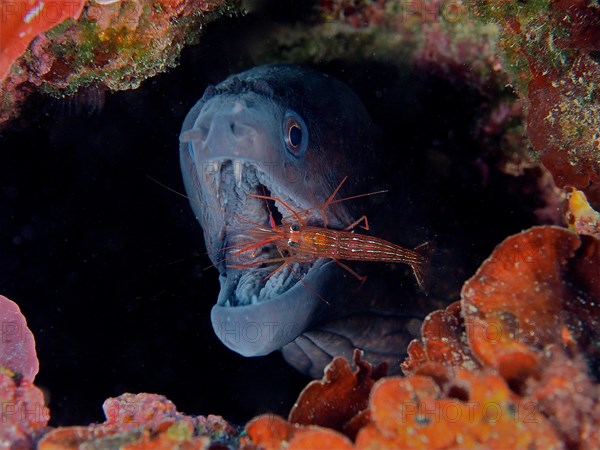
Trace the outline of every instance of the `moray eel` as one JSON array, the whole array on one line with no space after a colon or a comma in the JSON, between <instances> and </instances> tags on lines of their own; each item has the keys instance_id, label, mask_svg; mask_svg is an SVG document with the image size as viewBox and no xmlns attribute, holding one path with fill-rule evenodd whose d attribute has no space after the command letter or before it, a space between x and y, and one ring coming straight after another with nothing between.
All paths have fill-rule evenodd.
<instances>
[{"instance_id":1,"label":"moray eel","mask_svg":"<svg viewBox=\"0 0 600 450\"><path fill-rule=\"evenodd\" d=\"M211 315L214 331L226 346L244 356L261 356L281 348L287 361L304 373L318 378L333 356L344 355L350 357L355 346L364 349L369 360L397 365L411 336L405 332L406 324L416 315L400 310L403 305L383 306L367 292L356 292L357 281L330 260L319 259L313 263L293 264L294 270L284 269L265 279L278 266L273 264L255 265L242 269L229 267L241 259L267 260L276 257L274 246L265 246L243 255L234 253L247 241L247 228L256 226L268 227L270 214L280 219L291 214L280 201L265 201L248 194L275 196L297 212L323 204L346 174L350 180L339 195L345 197L369 191L368 177L376 160L374 126L361 102L346 85L326 75L293 65L265 65L230 77L216 86L209 86L185 119L180 137L180 156L185 188L194 212L203 230L208 255L219 272L221 289ZM343 229L357 218L357 201L333 203L324 211L329 228ZM318 209L311 209L306 220L312 225L323 226L323 218Z\"/></svg>"}]
</instances>

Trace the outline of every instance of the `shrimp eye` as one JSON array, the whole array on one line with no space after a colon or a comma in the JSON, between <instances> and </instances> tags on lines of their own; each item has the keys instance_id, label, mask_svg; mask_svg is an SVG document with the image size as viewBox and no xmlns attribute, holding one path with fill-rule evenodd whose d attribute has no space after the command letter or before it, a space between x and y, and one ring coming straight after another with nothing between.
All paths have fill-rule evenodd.
<instances>
[{"instance_id":1,"label":"shrimp eye","mask_svg":"<svg viewBox=\"0 0 600 450\"><path fill-rule=\"evenodd\" d=\"M297 246L298 244L297 242L290 239L289 241L288 239L288 246L293 248Z\"/></svg>"},{"instance_id":2,"label":"shrimp eye","mask_svg":"<svg viewBox=\"0 0 600 450\"><path fill-rule=\"evenodd\" d=\"M297 157L301 156L305 151L308 145L308 130L304 121L298 114L292 111L287 111L284 117L283 126L283 138L288 152Z\"/></svg>"},{"instance_id":3,"label":"shrimp eye","mask_svg":"<svg viewBox=\"0 0 600 450\"><path fill-rule=\"evenodd\" d=\"M295 232L301 231L300 230L300 228L298 224L292 224L290 227L290 231Z\"/></svg>"}]
</instances>

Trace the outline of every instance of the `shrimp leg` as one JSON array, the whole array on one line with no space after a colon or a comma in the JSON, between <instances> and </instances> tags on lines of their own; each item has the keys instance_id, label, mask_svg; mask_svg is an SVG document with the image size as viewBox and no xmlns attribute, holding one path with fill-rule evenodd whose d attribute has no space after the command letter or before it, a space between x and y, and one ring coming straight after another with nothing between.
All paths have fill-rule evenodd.
<instances>
[{"instance_id":1,"label":"shrimp leg","mask_svg":"<svg viewBox=\"0 0 600 450\"><path fill-rule=\"evenodd\" d=\"M280 258L275 258L256 261L250 263L244 264L239 264L227 265L228 268L247 269L265 264L277 262L283 262L282 266L288 263L287 258L282 257ZM279 268L275 269L275 271L266 277L265 280L269 278L276 271L280 270L281 266Z\"/></svg>"},{"instance_id":2,"label":"shrimp leg","mask_svg":"<svg viewBox=\"0 0 600 450\"><path fill-rule=\"evenodd\" d=\"M369 225L368 220L366 215L364 215L344 229L343 231L349 231L356 227L358 224L364 221L364 225L360 226L365 230L369 231Z\"/></svg>"},{"instance_id":3,"label":"shrimp leg","mask_svg":"<svg viewBox=\"0 0 600 450\"><path fill-rule=\"evenodd\" d=\"M334 199L348 178L348 176L345 176L334 191L329 197L318 209L321 215L323 222L323 228L328 228L328 221L325 213L325 209L332 204L364 197L388 192L387 190L383 190L362 194L360 194L335 200ZM318 207L309 208L299 212L294 209L279 197L274 197L257 194L248 194L249 196L262 199L275 201L280 203L299 221L302 226L306 226L306 222L299 216ZM362 228L369 231L369 224L366 216L363 216L347 227L344 231L348 231L357 226L360 222L364 220L365 224Z\"/></svg>"},{"instance_id":4,"label":"shrimp leg","mask_svg":"<svg viewBox=\"0 0 600 450\"><path fill-rule=\"evenodd\" d=\"M323 226L324 228L328 228L327 223L327 219L325 214L325 210L331 203L349 176L345 176L327 200L323 203L319 209L320 212L323 220Z\"/></svg>"},{"instance_id":5,"label":"shrimp leg","mask_svg":"<svg viewBox=\"0 0 600 450\"><path fill-rule=\"evenodd\" d=\"M305 222L296 211L292 208L284 201L280 198L257 194L248 194L248 196L261 199L270 200L281 203L285 208L291 212L302 225L302 226L306 226Z\"/></svg>"},{"instance_id":6,"label":"shrimp leg","mask_svg":"<svg viewBox=\"0 0 600 450\"><path fill-rule=\"evenodd\" d=\"M282 238L279 236L274 236L276 237L269 238L253 244L251 244L235 251L230 254L235 255L236 255L247 252L248 251L257 248L262 247L267 244L280 240ZM236 246L232 246L230 247L226 247L221 250L223 250L234 247Z\"/></svg>"},{"instance_id":7,"label":"shrimp leg","mask_svg":"<svg viewBox=\"0 0 600 450\"><path fill-rule=\"evenodd\" d=\"M332 260L360 281L360 285L357 289L357 292L362 286L366 280L368 276L362 276L360 275L348 266L339 260L335 258L332 258Z\"/></svg>"}]
</instances>

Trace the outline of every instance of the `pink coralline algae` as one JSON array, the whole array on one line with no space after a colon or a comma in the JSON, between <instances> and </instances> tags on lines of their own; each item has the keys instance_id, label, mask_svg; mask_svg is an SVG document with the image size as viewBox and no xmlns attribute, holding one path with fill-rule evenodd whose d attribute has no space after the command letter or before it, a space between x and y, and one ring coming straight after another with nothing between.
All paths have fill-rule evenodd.
<instances>
[{"instance_id":1,"label":"pink coralline algae","mask_svg":"<svg viewBox=\"0 0 600 450\"><path fill-rule=\"evenodd\" d=\"M46 432L49 418L49 412L46 406L43 392L32 384L30 380L19 378L17 374L4 368L0 368L0 414L1 418L0 427L0 441L2 448L21 449L33 448L34 443Z\"/></svg>"},{"instance_id":2,"label":"pink coralline algae","mask_svg":"<svg viewBox=\"0 0 600 450\"><path fill-rule=\"evenodd\" d=\"M366 45L380 60L422 68L453 83L461 83L504 103L511 97L503 87L511 85L520 100L513 104L524 108L527 116L523 120L518 108L508 117L524 121L528 138L536 156L552 174L558 188L572 186L584 192L592 206L597 209L600 205L600 70L600 5L584 0L555 0L540 2L516 2L509 0L478 0L473 2L426 0L397 1L393 0L321 0L322 17L328 22L345 24L361 31L353 38L358 42L367 41ZM384 33L393 33L393 42L397 43L393 53ZM358 45L354 45L352 52L363 59L366 52ZM369 35L379 45L374 50L364 37ZM316 55L321 58L337 54L329 49L328 53ZM526 146L521 146L519 153L524 153Z\"/></svg>"},{"instance_id":3,"label":"pink coralline algae","mask_svg":"<svg viewBox=\"0 0 600 450\"><path fill-rule=\"evenodd\" d=\"M2 448L30 448L45 431L49 418L49 413L46 407L43 392L33 385L33 381L39 366L35 350L35 344L32 333L27 327L26 320L15 303L5 297L0 295L0 419L0 441Z\"/></svg>"},{"instance_id":4,"label":"pink coralline algae","mask_svg":"<svg viewBox=\"0 0 600 450\"><path fill-rule=\"evenodd\" d=\"M0 366L13 372L23 379L32 383L39 369L39 364L35 349L35 341L33 335L27 326L26 320L19 308L17 304L5 297L0 295L0 336L1 340L0 345Z\"/></svg>"},{"instance_id":5,"label":"pink coralline algae","mask_svg":"<svg viewBox=\"0 0 600 450\"><path fill-rule=\"evenodd\" d=\"M238 429L229 424L219 416L187 416L177 411L175 405L164 397L156 394L124 394L116 398L110 398L104 402L105 422L97 425L51 429L48 425L49 411L46 406L43 392L32 384L39 367L32 334L27 327L26 322L17 305L6 297L0 296L1 338L0 349L0 448L56 450L76 449L88 446L92 448L119 448L125 450L140 450L179 449L200 450L212 448L236 448L239 440Z\"/></svg>"},{"instance_id":6,"label":"pink coralline algae","mask_svg":"<svg viewBox=\"0 0 600 450\"><path fill-rule=\"evenodd\" d=\"M218 416L187 416L177 411L175 405L163 396L143 393L139 394L124 394L116 398L111 398L105 401L103 407L106 418L104 424L58 428L45 435L39 443L38 450L73 450L86 447L93 448L118 448L124 450L167 450L176 448L183 450L202 450L212 448L233 448L237 446L238 434L236 429Z\"/></svg>"}]
</instances>

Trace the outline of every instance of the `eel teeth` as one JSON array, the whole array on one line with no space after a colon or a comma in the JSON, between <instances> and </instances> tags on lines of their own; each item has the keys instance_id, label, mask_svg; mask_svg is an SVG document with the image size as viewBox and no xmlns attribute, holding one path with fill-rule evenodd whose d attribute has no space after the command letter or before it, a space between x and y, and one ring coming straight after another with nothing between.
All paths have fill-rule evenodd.
<instances>
[{"instance_id":1,"label":"eel teeth","mask_svg":"<svg viewBox=\"0 0 600 450\"><path fill-rule=\"evenodd\" d=\"M233 163L233 167L236 184L239 187L241 187L242 183L243 168L243 164L242 161L238 160L234 160Z\"/></svg>"},{"instance_id":2,"label":"eel teeth","mask_svg":"<svg viewBox=\"0 0 600 450\"><path fill-rule=\"evenodd\" d=\"M213 184L218 197L220 197L220 183L221 181L220 172L222 164L222 161L215 160L213 161L208 161L205 165L205 175L208 179L210 178Z\"/></svg>"}]
</instances>

